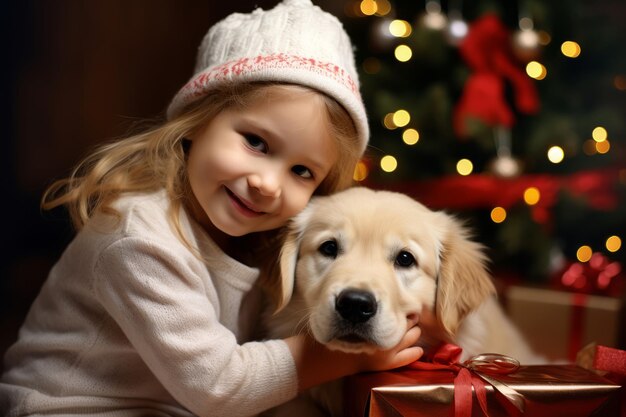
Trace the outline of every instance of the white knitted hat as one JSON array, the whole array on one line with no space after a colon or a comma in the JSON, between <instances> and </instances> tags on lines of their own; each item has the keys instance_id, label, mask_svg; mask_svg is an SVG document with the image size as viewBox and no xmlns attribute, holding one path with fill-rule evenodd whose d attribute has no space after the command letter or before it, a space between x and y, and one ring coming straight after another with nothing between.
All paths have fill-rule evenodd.
<instances>
[{"instance_id":1,"label":"white knitted hat","mask_svg":"<svg viewBox=\"0 0 626 417\"><path fill-rule=\"evenodd\" d=\"M203 97L210 90L221 83L252 81L271 81L298 84L316 89L335 99L348 111L356 126L361 144L361 153L365 150L369 136L366 112L359 90L358 77L355 66L352 45L339 20L334 16L313 5L310 0L285 0L270 10L255 9L251 14L234 13L214 25L205 36L199 48L194 76L176 95L168 107L167 116L172 119L188 104Z\"/></svg>"}]
</instances>

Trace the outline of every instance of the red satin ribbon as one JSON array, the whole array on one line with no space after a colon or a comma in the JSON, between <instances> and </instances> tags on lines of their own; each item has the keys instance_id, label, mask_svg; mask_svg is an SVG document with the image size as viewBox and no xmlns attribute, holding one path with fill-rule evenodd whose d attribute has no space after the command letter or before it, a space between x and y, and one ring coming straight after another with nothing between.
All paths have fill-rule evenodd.
<instances>
[{"instance_id":1,"label":"red satin ribbon","mask_svg":"<svg viewBox=\"0 0 626 417\"><path fill-rule=\"evenodd\" d=\"M425 359L431 361L416 361L406 366L416 370L439 371L447 371L455 373L454 384L454 403L455 417L472 417L473 400L472 391L474 391L480 407L485 416L489 417L487 398L486 382L462 364L459 360L463 349L458 346L448 343L440 346L431 357ZM511 416L515 416L520 415L519 411L510 403L504 398L496 394L496 398Z\"/></svg>"},{"instance_id":2,"label":"red satin ribbon","mask_svg":"<svg viewBox=\"0 0 626 417\"><path fill-rule=\"evenodd\" d=\"M588 296L584 293L572 293L572 302L569 332L569 348L568 357L570 361L575 362L578 352L582 349L582 345L584 332L584 319Z\"/></svg>"},{"instance_id":3,"label":"red satin ribbon","mask_svg":"<svg viewBox=\"0 0 626 417\"><path fill-rule=\"evenodd\" d=\"M435 353L432 358L432 362L417 361L407 366L417 370L435 370L450 371L456 374L454 381L454 390L455 416L460 417L471 417L473 400L472 397L472 386L476 391L477 397L482 410L487 415L485 383L479 378L473 376L469 370L460 365L459 360L462 350L460 347L450 344L443 344Z\"/></svg>"}]
</instances>

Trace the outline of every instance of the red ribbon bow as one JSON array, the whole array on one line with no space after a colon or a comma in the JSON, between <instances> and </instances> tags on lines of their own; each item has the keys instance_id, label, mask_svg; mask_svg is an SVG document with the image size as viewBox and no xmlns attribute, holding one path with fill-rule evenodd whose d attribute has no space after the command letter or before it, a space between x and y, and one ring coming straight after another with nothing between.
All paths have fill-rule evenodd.
<instances>
[{"instance_id":1,"label":"red ribbon bow","mask_svg":"<svg viewBox=\"0 0 626 417\"><path fill-rule=\"evenodd\" d=\"M457 135L462 138L470 136L467 123L468 119L475 118L490 126L504 126L511 127L515 121L515 117L505 97L506 81L512 85L515 102L518 111L527 114L532 114L537 112L539 108L539 100L536 88L532 81L522 70L513 55L509 31L498 16L494 14L486 14L473 22L466 37L460 47L460 52L470 68L474 71L468 78L462 95L454 111L453 127Z\"/></svg>"},{"instance_id":2,"label":"red ribbon bow","mask_svg":"<svg viewBox=\"0 0 626 417\"><path fill-rule=\"evenodd\" d=\"M420 361L414 362L407 367L415 370L444 371L450 371L456 373L454 381L454 404L456 417L471 417L472 413L473 398L472 391L475 391L478 402L484 415L489 417L487 403L486 384L492 385L496 393L496 397L510 415L516 416L522 414L524 410L524 401L522 396L511 388L491 377L490 375L507 374L515 372L519 367L519 361L504 355L496 354L484 354L475 356L462 363L459 360L463 349L453 344L444 344L433 354L430 362Z\"/></svg>"}]
</instances>

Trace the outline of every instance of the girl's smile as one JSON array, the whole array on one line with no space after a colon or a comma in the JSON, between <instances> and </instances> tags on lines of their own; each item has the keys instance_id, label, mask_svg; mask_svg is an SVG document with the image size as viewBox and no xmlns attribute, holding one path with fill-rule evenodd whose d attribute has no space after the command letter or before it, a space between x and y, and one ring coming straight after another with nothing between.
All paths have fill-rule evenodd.
<instances>
[{"instance_id":1,"label":"girl's smile","mask_svg":"<svg viewBox=\"0 0 626 417\"><path fill-rule=\"evenodd\" d=\"M262 211L255 208L253 204L241 198L234 193L226 187L224 187L227 194L228 194L232 201L233 206L238 210L245 216L249 217L253 217L260 216L266 214L266 213Z\"/></svg>"}]
</instances>

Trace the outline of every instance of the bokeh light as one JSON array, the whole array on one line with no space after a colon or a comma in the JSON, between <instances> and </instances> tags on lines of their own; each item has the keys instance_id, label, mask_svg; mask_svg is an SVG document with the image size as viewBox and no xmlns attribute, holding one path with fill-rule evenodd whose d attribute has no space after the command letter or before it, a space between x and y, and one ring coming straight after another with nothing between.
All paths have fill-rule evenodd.
<instances>
[{"instance_id":1,"label":"bokeh light","mask_svg":"<svg viewBox=\"0 0 626 417\"><path fill-rule=\"evenodd\" d=\"M604 141L595 143L596 152L599 154L605 154L609 152L610 150L610 142L607 140Z\"/></svg>"},{"instance_id":2,"label":"bokeh light","mask_svg":"<svg viewBox=\"0 0 626 417\"><path fill-rule=\"evenodd\" d=\"M382 170L389 173L395 171L397 167L397 162L396 158L390 155L387 155L382 158L380 162L380 166Z\"/></svg>"},{"instance_id":3,"label":"bokeh light","mask_svg":"<svg viewBox=\"0 0 626 417\"><path fill-rule=\"evenodd\" d=\"M447 24L447 19L445 15L441 11L441 6L438 1L428 0L425 5L425 9L426 13L423 17L423 22L426 27L435 30L441 30L445 28Z\"/></svg>"},{"instance_id":4,"label":"bokeh light","mask_svg":"<svg viewBox=\"0 0 626 417\"><path fill-rule=\"evenodd\" d=\"M535 187L529 187L524 191L523 198L526 204L531 205L535 205L540 201L541 195L539 189Z\"/></svg>"},{"instance_id":5,"label":"bokeh light","mask_svg":"<svg viewBox=\"0 0 626 417\"><path fill-rule=\"evenodd\" d=\"M376 14L379 16L384 16L388 15L391 11L392 7L390 2L387 0L376 0L376 4L377 8Z\"/></svg>"},{"instance_id":6,"label":"bokeh light","mask_svg":"<svg viewBox=\"0 0 626 417\"><path fill-rule=\"evenodd\" d=\"M530 29L523 29L518 32L515 39L521 48L531 49L536 48L539 44L539 34L533 30L532 31L532 25Z\"/></svg>"},{"instance_id":7,"label":"bokeh light","mask_svg":"<svg viewBox=\"0 0 626 417\"><path fill-rule=\"evenodd\" d=\"M539 80L543 80L547 75L547 71L545 67L540 63L536 61L530 61L526 66L526 73L532 78Z\"/></svg>"},{"instance_id":8,"label":"bokeh light","mask_svg":"<svg viewBox=\"0 0 626 417\"><path fill-rule=\"evenodd\" d=\"M576 257L579 262L588 262L591 258L593 253L592 248L586 245L582 245L584 246L579 247L576 253Z\"/></svg>"},{"instance_id":9,"label":"bokeh light","mask_svg":"<svg viewBox=\"0 0 626 417\"><path fill-rule=\"evenodd\" d=\"M394 51L394 55L397 60L401 62L406 62L410 60L412 56L412 51L410 47L406 45L402 44L396 47Z\"/></svg>"},{"instance_id":10,"label":"bokeh light","mask_svg":"<svg viewBox=\"0 0 626 417\"><path fill-rule=\"evenodd\" d=\"M597 142L603 142L603 141L607 140L608 134L605 128L603 127L599 126L595 128L594 128L592 132L592 138Z\"/></svg>"},{"instance_id":11,"label":"bokeh light","mask_svg":"<svg viewBox=\"0 0 626 417\"><path fill-rule=\"evenodd\" d=\"M457 172L461 175L466 176L471 174L473 170L473 163L468 159L462 159L457 162L456 167Z\"/></svg>"},{"instance_id":12,"label":"bokeh light","mask_svg":"<svg viewBox=\"0 0 626 417\"><path fill-rule=\"evenodd\" d=\"M401 109L393 113L393 119L392 117L393 122L396 127L403 127L407 125L410 121L411 118L409 113L405 110Z\"/></svg>"},{"instance_id":13,"label":"bokeh light","mask_svg":"<svg viewBox=\"0 0 626 417\"><path fill-rule=\"evenodd\" d=\"M458 18L450 20L448 29L452 39L459 41L465 38L467 34L469 29L467 24L463 19Z\"/></svg>"},{"instance_id":14,"label":"bokeh light","mask_svg":"<svg viewBox=\"0 0 626 417\"><path fill-rule=\"evenodd\" d=\"M362 0L360 4L360 10L364 15L369 16L374 15L378 11L378 7L376 1L374 0Z\"/></svg>"},{"instance_id":15,"label":"bokeh light","mask_svg":"<svg viewBox=\"0 0 626 417\"><path fill-rule=\"evenodd\" d=\"M605 245L608 251L612 252L616 252L621 249L622 242L620 237L616 235L614 235L609 237L606 241Z\"/></svg>"},{"instance_id":16,"label":"bokeh light","mask_svg":"<svg viewBox=\"0 0 626 417\"><path fill-rule=\"evenodd\" d=\"M575 58L579 56L581 52L581 49L579 44L573 41L566 41L562 43L561 47L561 51L564 56L571 58Z\"/></svg>"},{"instance_id":17,"label":"bokeh light","mask_svg":"<svg viewBox=\"0 0 626 417\"><path fill-rule=\"evenodd\" d=\"M500 223L504 222L507 216L507 211L503 208L498 206L492 209L490 214L491 220L495 223Z\"/></svg>"},{"instance_id":18,"label":"bokeh light","mask_svg":"<svg viewBox=\"0 0 626 417\"><path fill-rule=\"evenodd\" d=\"M390 34L396 37L403 37L401 38L408 37L412 33L412 29L410 23L405 20L396 19L390 22L389 26L389 30Z\"/></svg>"},{"instance_id":19,"label":"bokeh light","mask_svg":"<svg viewBox=\"0 0 626 417\"><path fill-rule=\"evenodd\" d=\"M564 158L564 153L563 149L559 146L553 146L548 149L547 156L549 161L556 164L562 162Z\"/></svg>"},{"instance_id":20,"label":"bokeh light","mask_svg":"<svg viewBox=\"0 0 626 417\"><path fill-rule=\"evenodd\" d=\"M386 114L383 120L383 124L387 129L392 130L397 128L398 126L395 124L394 119L394 113L389 113L387 114Z\"/></svg>"},{"instance_id":21,"label":"bokeh light","mask_svg":"<svg viewBox=\"0 0 626 417\"><path fill-rule=\"evenodd\" d=\"M404 143L408 145L412 145L416 144L419 140L419 132L413 128L409 128L404 131L402 135L403 141Z\"/></svg>"}]
</instances>

